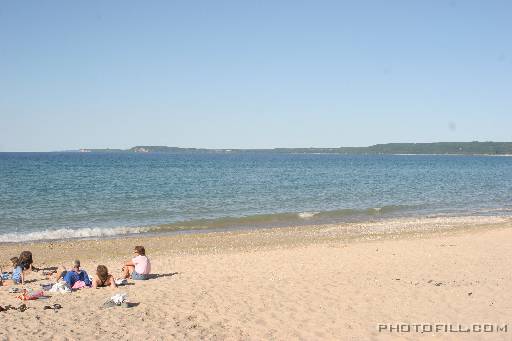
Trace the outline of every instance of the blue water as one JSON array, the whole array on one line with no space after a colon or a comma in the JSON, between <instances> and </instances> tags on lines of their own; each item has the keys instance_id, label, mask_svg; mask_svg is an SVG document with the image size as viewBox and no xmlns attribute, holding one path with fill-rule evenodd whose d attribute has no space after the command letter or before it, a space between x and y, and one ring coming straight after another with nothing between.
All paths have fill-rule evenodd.
<instances>
[{"instance_id":1,"label":"blue water","mask_svg":"<svg viewBox=\"0 0 512 341\"><path fill-rule=\"evenodd\" d=\"M280 154L264 153L176 154L94 153L0 153L0 242L51 238L88 237L184 229L277 226L379 218L393 215L456 214L473 214L479 212L510 212L512 208L512 157L469 156L379 155Z\"/></svg>"}]
</instances>

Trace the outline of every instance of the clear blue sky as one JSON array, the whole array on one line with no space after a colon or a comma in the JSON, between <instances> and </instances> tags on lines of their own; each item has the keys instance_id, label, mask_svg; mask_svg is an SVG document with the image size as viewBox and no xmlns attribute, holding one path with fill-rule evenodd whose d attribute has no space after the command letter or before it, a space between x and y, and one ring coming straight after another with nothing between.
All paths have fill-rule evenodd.
<instances>
[{"instance_id":1,"label":"clear blue sky","mask_svg":"<svg viewBox=\"0 0 512 341\"><path fill-rule=\"evenodd\" d=\"M39 1L1 1L0 6L0 151L41 151L96 147L126 148L139 144L218 148L310 147L363 146L377 143L488 140L512 142L512 1L165 1Z\"/></svg>"}]
</instances>

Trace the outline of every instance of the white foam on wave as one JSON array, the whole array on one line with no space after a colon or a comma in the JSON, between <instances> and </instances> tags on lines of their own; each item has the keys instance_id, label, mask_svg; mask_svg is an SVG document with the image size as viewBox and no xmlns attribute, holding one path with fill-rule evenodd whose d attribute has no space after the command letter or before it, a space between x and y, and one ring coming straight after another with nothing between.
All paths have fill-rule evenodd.
<instances>
[{"instance_id":1,"label":"white foam on wave","mask_svg":"<svg viewBox=\"0 0 512 341\"><path fill-rule=\"evenodd\" d=\"M53 230L46 230L42 231L25 233L24 232L0 234L0 242L21 242L43 240L56 240L65 239L82 238L105 237L110 237L119 235L136 234L150 231L151 227L117 227L113 228L87 228L73 229L65 228Z\"/></svg>"},{"instance_id":2,"label":"white foam on wave","mask_svg":"<svg viewBox=\"0 0 512 341\"><path fill-rule=\"evenodd\" d=\"M299 218L306 219L311 218L320 212L303 212L298 214Z\"/></svg>"},{"instance_id":3,"label":"white foam on wave","mask_svg":"<svg viewBox=\"0 0 512 341\"><path fill-rule=\"evenodd\" d=\"M494 208L482 209L481 212L512 212L512 207L503 207L499 208Z\"/></svg>"}]
</instances>

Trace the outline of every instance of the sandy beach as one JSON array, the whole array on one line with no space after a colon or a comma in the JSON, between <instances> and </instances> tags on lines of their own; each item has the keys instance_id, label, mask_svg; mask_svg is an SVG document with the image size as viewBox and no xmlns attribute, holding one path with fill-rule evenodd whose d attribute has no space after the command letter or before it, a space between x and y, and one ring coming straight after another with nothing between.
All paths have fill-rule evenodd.
<instances>
[{"instance_id":1,"label":"sandy beach","mask_svg":"<svg viewBox=\"0 0 512 341\"><path fill-rule=\"evenodd\" d=\"M115 276L120 276L122 261L129 258L134 245L145 245L156 277L117 288L86 289L69 294L52 294L49 299L25 302L29 308L24 312L13 310L1 313L0 340L93 340L102 339L135 340L201 339L214 340L293 340L444 339L510 339L512 334L511 313L512 271L509 264L512 254L512 219L502 217L474 217L401 219L355 224L294 227L287 228L94 240L78 240L0 245L2 268L8 268L8 258L26 249L33 251L36 267L46 267L72 263L78 257L84 269L93 274L97 264L106 264ZM102 303L118 292L126 292L134 307L101 309ZM0 305L18 305L22 302L4 286L0 291ZM27 275L29 287L37 288L47 281L40 271ZM474 324L495 326L492 332L459 332L460 328L472 328ZM444 324L452 332L430 330L427 325ZM396 324L410 327L410 332L389 331ZM63 305L57 312L42 307L56 303ZM496 326L509 326L507 331L498 331ZM423 325L417 333L414 325Z\"/></svg>"}]
</instances>

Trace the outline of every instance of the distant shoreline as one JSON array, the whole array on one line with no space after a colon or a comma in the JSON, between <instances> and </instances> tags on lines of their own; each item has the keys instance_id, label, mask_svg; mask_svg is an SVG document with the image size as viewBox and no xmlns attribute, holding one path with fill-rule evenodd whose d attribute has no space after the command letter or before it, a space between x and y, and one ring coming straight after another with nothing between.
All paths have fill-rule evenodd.
<instances>
[{"instance_id":1,"label":"distant shoreline","mask_svg":"<svg viewBox=\"0 0 512 341\"><path fill-rule=\"evenodd\" d=\"M159 146L144 146L140 145L127 149L98 149L82 148L76 151L85 153L92 152L151 153L264 153L266 152L292 154L360 154L381 155L385 154L398 155L504 155L508 156L512 155L512 142L482 142L475 141L471 142L445 142L423 143L396 143L378 144L365 147L352 147L318 148L313 147L305 148L282 148L260 149L224 149L190 148Z\"/></svg>"},{"instance_id":2,"label":"distant shoreline","mask_svg":"<svg viewBox=\"0 0 512 341\"><path fill-rule=\"evenodd\" d=\"M225 154L240 153L268 153L291 154L331 154L354 155L475 155L498 156L512 156L512 142L482 142L474 141L472 142L444 142L422 143L393 143L379 144L363 147L339 147L319 148L315 147L301 148L256 148L252 149L232 148L195 148L162 146L140 145L126 149L110 148L83 148L72 150L62 150L43 152L38 153L167 153L172 154L195 153ZM32 153L29 151L15 152L3 151L2 153Z\"/></svg>"},{"instance_id":3,"label":"distant shoreline","mask_svg":"<svg viewBox=\"0 0 512 341\"><path fill-rule=\"evenodd\" d=\"M512 157L512 153L508 154L470 153L395 153L345 153L323 152L276 152L271 149L266 150L258 150L253 153L274 153L279 154L302 155L343 155L347 156L352 155L385 156L383 155L392 156L469 156L508 157ZM168 155L177 154L187 154L187 152L174 153L170 152L151 152L143 153L124 151L97 151L83 152L76 150L70 151L18 151L14 152L8 151L0 151L0 154L60 154L64 153L69 154L170 154ZM241 154L252 153L249 149L242 152L208 152L198 151L194 153L203 154L207 153L212 154L233 154L237 153Z\"/></svg>"}]
</instances>

